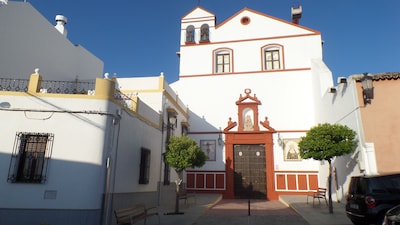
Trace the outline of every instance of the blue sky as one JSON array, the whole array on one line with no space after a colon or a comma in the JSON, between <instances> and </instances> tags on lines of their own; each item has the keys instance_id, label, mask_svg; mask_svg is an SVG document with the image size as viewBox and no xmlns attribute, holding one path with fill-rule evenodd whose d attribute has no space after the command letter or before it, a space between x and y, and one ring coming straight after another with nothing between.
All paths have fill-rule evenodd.
<instances>
[{"instance_id":1,"label":"blue sky","mask_svg":"<svg viewBox=\"0 0 400 225\"><path fill-rule=\"evenodd\" d=\"M218 24L245 7L291 22L291 7L295 4L301 4L303 9L303 15L300 21L301 25L321 32L324 43L324 61L331 70L336 81L336 77L341 76L347 77L353 74L363 73L400 72L400 0L338 0L334 1L312 0L295 1L283 0L116 0L109 1L78 0L27 0L54 25L54 15L61 14L68 18L67 30L69 39L75 44L79 44L104 61L104 72L115 73L120 77L157 76L163 71L169 83L177 81L179 72L179 60L175 53L179 51L180 18L198 5L215 14Z\"/></svg>"}]
</instances>

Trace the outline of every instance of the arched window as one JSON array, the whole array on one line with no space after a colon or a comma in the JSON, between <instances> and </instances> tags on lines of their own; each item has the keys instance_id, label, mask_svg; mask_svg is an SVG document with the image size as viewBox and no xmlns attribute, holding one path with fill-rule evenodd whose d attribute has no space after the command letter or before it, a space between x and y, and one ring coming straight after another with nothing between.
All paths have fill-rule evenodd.
<instances>
[{"instance_id":1,"label":"arched window","mask_svg":"<svg viewBox=\"0 0 400 225\"><path fill-rule=\"evenodd\" d=\"M187 27L186 30L186 43L194 43L195 41L195 29L193 25L191 25Z\"/></svg>"},{"instance_id":2,"label":"arched window","mask_svg":"<svg viewBox=\"0 0 400 225\"><path fill-rule=\"evenodd\" d=\"M200 38L200 42L208 42L209 40L209 28L208 24L203 24L201 27L200 31L201 33Z\"/></svg>"},{"instance_id":3,"label":"arched window","mask_svg":"<svg viewBox=\"0 0 400 225\"><path fill-rule=\"evenodd\" d=\"M283 69L283 67L282 46L278 45L269 45L265 47L264 47L262 51L263 55L263 69L266 70L279 70Z\"/></svg>"},{"instance_id":4,"label":"arched window","mask_svg":"<svg viewBox=\"0 0 400 225\"><path fill-rule=\"evenodd\" d=\"M214 52L215 69L215 73L227 73L232 71L232 50L228 49L220 49Z\"/></svg>"}]
</instances>

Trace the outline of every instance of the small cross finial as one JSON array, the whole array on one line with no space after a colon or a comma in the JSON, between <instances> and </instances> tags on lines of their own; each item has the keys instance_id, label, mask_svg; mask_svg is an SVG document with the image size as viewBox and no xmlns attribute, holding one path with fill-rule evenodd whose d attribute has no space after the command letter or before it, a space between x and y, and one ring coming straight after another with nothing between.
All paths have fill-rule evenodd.
<instances>
[{"instance_id":1,"label":"small cross finial","mask_svg":"<svg viewBox=\"0 0 400 225\"><path fill-rule=\"evenodd\" d=\"M200 4L200 0L198 0L197 3L198 7Z\"/></svg>"}]
</instances>

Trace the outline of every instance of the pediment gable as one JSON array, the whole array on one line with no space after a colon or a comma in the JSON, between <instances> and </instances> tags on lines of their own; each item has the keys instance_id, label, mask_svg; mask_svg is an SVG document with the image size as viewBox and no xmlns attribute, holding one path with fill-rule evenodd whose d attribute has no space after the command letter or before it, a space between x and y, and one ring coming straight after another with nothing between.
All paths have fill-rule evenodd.
<instances>
[{"instance_id":1,"label":"pediment gable","mask_svg":"<svg viewBox=\"0 0 400 225\"><path fill-rule=\"evenodd\" d=\"M243 104L243 103L248 104L255 104L260 105L261 103L258 99L255 94L253 96L249 95L251 94L251 90L249 89L245 89L245 96L242 96L242 94L240 94L239 100L236 101L236 105Z\"/></svg>"},{"instance_id":2,"label":"pediment gable","mask_svg":"<svg viewBox=\"0 0 400 225\"><path fill-rule=\"evenodd\" d=\"M214 16L216 15L207 10L202 8L199 6L197 6L188 13L182 17L182 20L186 20L194 18L212 17L216 17Z\"/></svg>"},{"instance_id":3,"label":"pediment gable","mask_svg":"<svg viewBox=\"0 0 400 225\"><path fill-rule=\"evenodd\" d=\"M269 38L287 36L304 35L317 34L321 34L318 31L308 28L302 26L297 24L265 14L246 8L245 8L235 14L216 26L217 32L224 33L231 33L235 30L235 34L241 34L239 39L245 39L258 38L262 37ZM248 18L248 23L243 23L244 18Z\"/></svg>"}]
</instances>

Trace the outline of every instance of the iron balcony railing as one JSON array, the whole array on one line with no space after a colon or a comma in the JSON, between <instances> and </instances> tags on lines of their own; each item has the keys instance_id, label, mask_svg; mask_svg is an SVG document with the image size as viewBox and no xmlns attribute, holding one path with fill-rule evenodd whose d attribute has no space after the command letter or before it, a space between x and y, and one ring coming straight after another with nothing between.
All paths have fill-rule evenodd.
<instances>
[{"instance_id":1,"label":"iron balcony railing","mask_svg":"<svg viewBox=\"0 0 400 225\"><path fill-rule=\"evenodd\" d=\"M27 79L16 79L4 78L0 78L0 91L8 91L23 92L27 92L28 88L29 80Z\"/></svg>"},{"instance_id":2,"label":"iron balcony railing","mask_svg":"<svg viewBox=\"0 0 400 225\"><path fill-rule=\"evenodd\" d=\"M61 81L41 80L40 92L45 93L70 94L91 94L95 89L95 81Z\"/></svg>"},{"instance_id":3,"label":"iron balcony railing","mask_svg":"<svg viewBox=\"0 0 400 225\"><path fill-rule=\"evenodd\" d=\"M91 95L95 95L96 81L62 81L42 80L40 83L40 93L66 94L76 94ZM28 92L29 80L27 79L20 79L4 78L0 78L0 91ZM125 94L119 91L120 90L115 90L114 98L121 104L126 108L133 109L134 101L132 98L135 94Z\"/></svg>"},{"instance_id":4,"label":"iron balcony railing","mask_svg":"<svg viewBox=\"0 0 400 225\"><path fill-rule=\"evenodd\" d=\"M125 94L119 91L120 90L115 90L115 96L114 96L117 101L121 103L124 107L131 109L132 109L133 105L133 102L132 95Z\"/></svg>"}]
</instances>

